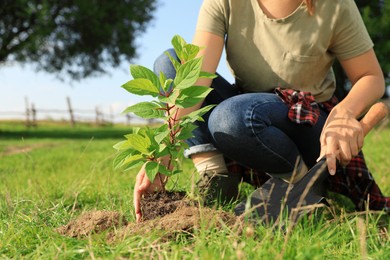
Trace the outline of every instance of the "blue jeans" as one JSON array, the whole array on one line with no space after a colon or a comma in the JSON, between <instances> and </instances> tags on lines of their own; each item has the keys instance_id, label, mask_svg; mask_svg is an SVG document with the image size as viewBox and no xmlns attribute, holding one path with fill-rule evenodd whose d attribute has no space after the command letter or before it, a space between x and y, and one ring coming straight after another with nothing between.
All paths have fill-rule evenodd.
<instances>
[{"instance_id":1,"label":"blue jeans","mask_svg":"<svg viewBox=\"0 0 390 260\"><path fill-rule=\"evenodd\" d=\"M315 164L320 152L320 145L319 138L327 116L326 112L322 111L318 122L313 126L296 124L287 118L289 108L276 94L270 93L247 93L227 99L218 105L212 112L208 121L208 127L212 137L212 141L218 150L228 157L233 159L250 168L264 171L268 173L283 174L292 172L299 156L300 156L309 168Z\"/></svg>"},{"instance_id":2,"label":"blue jeans","mask_svg":"<svg viewBox=\"0 0 390 260\"><path fill-rule=\"evenodd\" d=\"M211 86L213 90L204 101L204 105L213 104L218 104L215 108L204 116L205 122L197 122L198 128L193 132L194 137L188 140L189 148L186 152L187 157L197 153L215 151L219 151L229 158L243 165L259 171L278 174L292 173L298 158L301 157L309 168L314 165L319 155L320 149L319 138L327 116L326 112L322 110L318 122L313 126L301 125L291 122L287 117L288 107L276 94L268 93L250 93L242 94L233 86L219 75L213 81ZM162 72L169 78L175 78L176 72L167 55L163 54L155 61L154 70L157 75ZM169 49L170 54L177 59L174 51Z\"/></svg>"}]
</instances>

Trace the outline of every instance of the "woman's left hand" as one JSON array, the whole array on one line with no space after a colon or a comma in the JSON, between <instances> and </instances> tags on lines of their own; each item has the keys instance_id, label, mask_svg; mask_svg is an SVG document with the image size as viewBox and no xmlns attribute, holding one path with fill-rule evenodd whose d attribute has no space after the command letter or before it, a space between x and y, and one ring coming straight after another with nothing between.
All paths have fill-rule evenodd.
<instances>
[{"instance_id":1,"label":"woman's left hand","mask_svg":"<svg viewBox=\"0 0 390 260\"><path fill-rule=\"evenodd\" d=\"M328 170L331 175L334 175L336 171L336 162L338 161L343 167L349 164L352 158L358 155L359 151L362 149L364 141L364 134L363 129L358 120L354 118L354 116L346 112L340 112L336 106L330 113L322 131L320 138L321 150L319 160L326 155L327 166L328 164Z\"/></svg>"}]
</instances>

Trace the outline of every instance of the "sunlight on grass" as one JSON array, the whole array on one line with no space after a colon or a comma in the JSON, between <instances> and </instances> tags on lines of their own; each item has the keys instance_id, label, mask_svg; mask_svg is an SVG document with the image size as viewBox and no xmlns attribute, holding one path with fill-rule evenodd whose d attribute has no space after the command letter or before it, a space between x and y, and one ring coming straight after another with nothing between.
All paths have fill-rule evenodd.
<instances>
[{"instance_id":1,"label":"sunlight on grass","mask_svg":"<svg viewBox=\"0 0 390 260\"><path fill-rule=\"evenodd\" d=\"M112 163L115 151L112 146L122 138L122 134L130 131L125 127L100 129L85 127L78 129L79 133L67 134L67 127L50 126L46 129L29 130L29 136L22 138L25 129L19 126L12 135L8 127L4 137L1 131L5 129L0 126L0 258L35 258L39 259L68 258L88 258L173 259L361 259L365 255L370 259L390 259L389 226L388 218L375 213L356 214L336 204L332 204L333 209L302 220L287 237L283 229L272 229L262 226L245 226L241 231L225 227L219 230L201 227L190 233L183 233L168 241L163 239L157 234L147 234L130 236L113 244L108 244L105 239L105 234L97 234L85 239L76 239L60 236L53 229L60 226L82 213L92 209L103 209L117 211L125 215L129 221L134 221L132 198L134 180L137 170L129 172L113 170ZM390 130L388 126L372 132L367 138L364 148L367 161L377 181L385 194L389 195L390 143ZM185 160L182 167L187 173L172 179L169 184L169 188L191 190L191 185L197 177L190 161ZM94 137L94 130L98 130L98 137ZM249 192L250 187L244 187L244 192ZM49 133L57 130L57 135Z\"/></svg>"}]
</instances>

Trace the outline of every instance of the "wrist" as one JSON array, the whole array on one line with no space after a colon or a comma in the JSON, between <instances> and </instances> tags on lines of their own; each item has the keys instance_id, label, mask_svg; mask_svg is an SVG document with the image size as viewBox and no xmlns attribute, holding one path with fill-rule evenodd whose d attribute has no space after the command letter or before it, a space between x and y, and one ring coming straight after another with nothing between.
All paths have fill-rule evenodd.
<instances>
[{"instance_id":1,"label":"wrist","mask_svg":"<svg viewBox=\"0 0 390 260\"><path fill-rule=\"evenodd\" d=\"M331 115L334 117L341 118L354 118L354 119L358 118L359 115L356 110L355 111L352 107L346 106L340 103L339 105L335 106L332 110L330 114Z\"/></svg>"}]
</instances>

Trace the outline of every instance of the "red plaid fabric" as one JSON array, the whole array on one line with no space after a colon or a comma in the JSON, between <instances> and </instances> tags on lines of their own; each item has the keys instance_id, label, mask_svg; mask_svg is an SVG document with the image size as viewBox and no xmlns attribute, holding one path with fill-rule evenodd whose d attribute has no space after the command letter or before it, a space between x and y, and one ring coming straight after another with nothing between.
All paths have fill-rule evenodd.
<instances>
[{"instance_id":1,"label":"red plaid fabric","mask_svg":"<svg viewBox=\"0 0 390 260\"><path fill-rule=\"evenodd\" d=\"M359 155L353 158L346 168L338 168L334 176L329 175L328 179L329 183L329 190L338 193L342 194L350 198L353 202L357 210L362 211L366 209L377 210L384 210L388 213L390 213L390 197L384 196L374 179L366 165L363 153L361 151Z\"/></svg>"},{"instance_id":2,"label":"red plaid fabric","mask_svg":"<svg viewBox=\"0 0 390 260\"><path fill-rule=\"evenodd\" d=\"M355 205L356 209L360 211L367 209L374 210L383 210L390 214L390 198L383 195L379 187L368 169L362 151L358 156L354 157L348 165L344 168L338 167L335 176L329 175L328 179L330 191L342 194L350 198ZM329 112L339 102L334 95L329 101L321 103L316 103L314 98L310 92L297 91L289 89L276 88L275 92L290 108L288 118L294 122L300 124L307 124L314 125L318 119L321 107ZM270 178L265 172L256 172L233 161L227 160L227 165L229 172L234 172L241 173L246 181L252 183L256 186L260 186Z\"/></svg>"},{"instance_id":3,"label":"red plaid fabric","mask_svg":"<svg viewBox=\"0 0 390 260\"><path fill-rule=\"evenodd\" d=\"M299 124L307 124L314 125L317 121L320 114L320 107L324 108L326 111L330 112L333 107L339 102L336 96L334 96L329 100L320 104L316 102L314 96L309 92L302 91L290 89L276 88L275 92L289 107L288 118L292 121Z\"/></svg>"},{"instance_id":4,"label":"red plaid fabric","mask_svg":"<svg viewBox=\"0 0 390 260\"><path fill-rule=\"evenodd\" d=\"M289 89L276 88L275 92L289 107L288 118L292 121L298 124L307 124L314 125L317 121L320 114L320 110L319 106L315 101L314 96L312 96L310 92L307 92Z\"/></svg>"},{"instance_id":5,"label":"red plaid fabric","mask_svg":"<svg viewBox=\"0 0 390 260\"><path fill-rule=\"evenodd\" d=\"M329 190L342 194L350 198L353 202L357 210L364 210L368 208L372 210L384 210L389 213L390 211L390 197L385 197L380 190L373 177L366 165L363 153L361 151L358 156L354 157L348 165L344 168L338 167L336 174L333 176L329 175ZM317 121L320 112L319 108L321 105L328 113L338 102L337 98L334 95L329 101L318 104L310 92L297 91L289 89L276 88L275 93L290 107L289 114L290 120L297 123L308 123L313 126Z\"/></svg>"}]
</instances>

